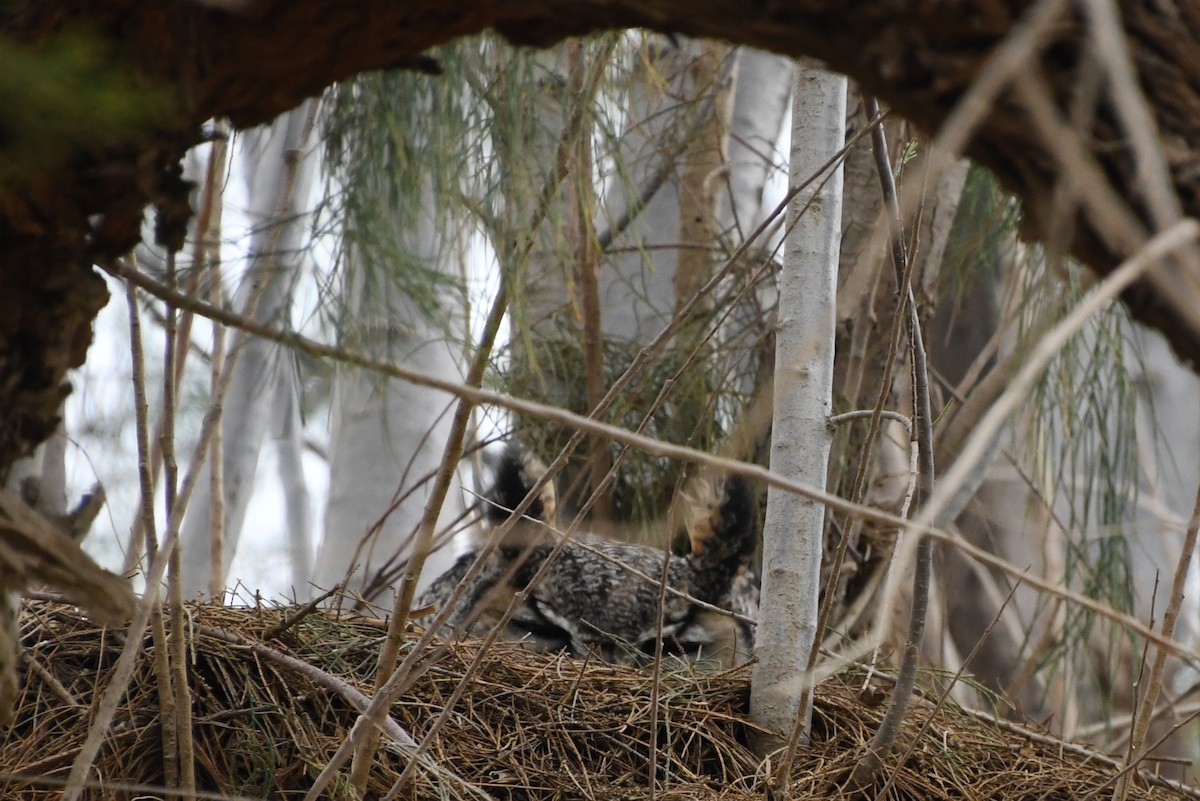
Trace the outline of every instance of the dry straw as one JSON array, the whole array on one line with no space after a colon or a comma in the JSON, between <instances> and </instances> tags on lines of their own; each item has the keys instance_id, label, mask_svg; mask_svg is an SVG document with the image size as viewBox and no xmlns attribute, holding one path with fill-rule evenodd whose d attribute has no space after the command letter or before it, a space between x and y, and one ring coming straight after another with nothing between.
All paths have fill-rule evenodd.
<instances>
[{"instance_id":1,"label":"dry straw","mask_svg":"<svg viewBox=\"0 0 1200 801\"><path fill-rule=\"evenodd\" d=\"M585 799L612 801L649 797L649 754L655 753L658 798L712 799L765 798L765 776L746 745L749 669L701 675L679 667L661 671L657 717L651 711L653 672L530 653L511 645L491 648L474 683L436 739L406 798ZM313 612L289 626L295 608L189 606L187 611L197 785L201 797L288 799L302 796L358 718L355 707L371 689L377 652L386 630L382 621ZM58 799L99 697L123 644L121 631L101 628L64 603L33 601L23 611L24 684L14 725L0 736L0 798ZM899 799L1081 799L1101 796L1117 775L1111 761L943 708L929 722L932 706L915 701L899 735L900 764L886 763L879 783L893 779L886 796ZM844 674L817 687L812 745L799 750L789 797L838 799L842 784L874 732L883 709L876 689L862 693L862 675ZM150 657L143 657L101 752L84 798L134 798L163 782L157 690ZM421 665L420 674L392 710L392 720L419 742L476 655L469 643L443 650ZM398 748L383 747L371 772L367 791L377 798L399 777L405 758ZM1142 778L1133 785L1131 798L1193 798L1197 794ZM347 776L330 786L331 798L351 798Z\"/></svg>"}]
</instances>

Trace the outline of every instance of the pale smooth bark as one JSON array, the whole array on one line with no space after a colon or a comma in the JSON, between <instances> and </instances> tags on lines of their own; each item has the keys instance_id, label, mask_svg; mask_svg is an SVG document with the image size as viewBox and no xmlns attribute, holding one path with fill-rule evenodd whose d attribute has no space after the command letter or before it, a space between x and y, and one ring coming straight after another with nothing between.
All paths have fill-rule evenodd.
<instances>
[{"instance_id":1,"label":"pale smooth bark","mask_svg":"<svg viewBox=\"0 0 1200 801\"><path fill-rule=\"evenodd\" d=\"M435 390L345 367L337 371L331 415L330 482L323 537L315 566L314 583L319 589L328 589L348 578L347 590L379 592L379 570L398 565L406 554L426 505L428 480L441 461L451 421L452 398ZM459 382L463 380L461 345L465 330L463 298L455 291L441 293L440 320L433 320L383 274L384 266L366 263L355 247L348 251L350 283L344 288L351 325L347 335L360 349L432 375ZM461 275L458 244L437 229L432 198L421 206L427 211L400 235L407 252L426 267L448 276ZM455 556L453 548L444 548L429 555L417 592L449 567ZM442 510L442 522L456 518L465 509L461 494L451 493Z\"/></svg>"},{"instance_id":2,"label":"pale smooth bark","mask_svg":"<svg viewBox=\"0 0 1200 801\"><path fill-rule=\"evenodd\" d=\"M774 419L770 469L809 485L823 489L832 437L828 424L831 408L836 280L840 239L842 178L838 167L824 180L815 181L795 198L789 211L785 264L781 279L776 351ZM816 502L773 490L769 490L763 549L762 598L751 693L751 714L757 725L786 737L796 726L806 733L810 725L811 708L800 708L817 619L824 508ZM793 115L790 174L793 186L809 178L844 145L846 80L803 62L797 68ZM768 749L778 742L764 742L761 746Z\"/></svg>"},{"instance_id":3,"label":"pale smooth bark","mask_svg":"<svg viewBox=\"0 0 1200 801\"><path fill-rule=\"evenodd\" d=\"M600 331L608 348L604 375L594 357L585 366L593 388L623 366L615 360L632 355L662 332L714 262L715 199L721 186L723 140L730 75L724 46L687 40L675 43L650 35L629 46L622 41L612 58L624 66L625 82L606 91L616 95L613 131L596 147L595 161L605 178L593 228L602 259L595 276L596 302L588 315L588 267L576 254L582 232L560 223L574 203L566 186L553 201L528 256L520 294L514 298L514 374L528 385L515 389L554 404L576 408L578 365L563 362L561 353ZM552 163L564 123L573 112L555 94L541 92L533 106L539 116L536 163ZM527 187L516 185L508 188L516 214L508 219L510 225L525 224L533 215ZM551 74L566 76L566 51L560 48L543 54L539 61ZM603 442L591 452L588 469L592 477L608 468ZM578 191L594 191L590 181L573 167L567 181ZM593 525L604 526L607 497L599 497ZM549 449L538 439L542 433L519 432L533 448ZM585 83L603 63L593 59L584 66ZM564 492L564 506L580 506L584 498ZM576 483L569 470L560 485L570 487ZM686 427L689 416L680 413L672 419ZM663 436L676 442L685 436L670 431ZM676 397L688 395L681 386Z\"/></svg>"},{"instance_id":4,"label":"pale smooth bark","mask_svg":"<svg viewBox=\"0 0 1200 801\"><path fill-rule=\"evenodd\" d=\"M790 59L743 46L737 50L733 97L726 140L727 162L717 195L717 217L724 248L729 254L738 248L778 206L778 197L767 197L787 190L785 184L792 90L795 80L794 62ZM737 366L729 372L730 388L758 400L762 413L745 413L738 434L724 443L728 453L749 459L765 441L770 420L767 360L762 356L774 343L761 341L761 333L778 301L776 281L769 277L747 288L719 329L720 341ZM765 255L749 257L733 279L733 284L754 282L768 256L777 254L782 238L782 218L776 218L776 224L768 228L750 252Z\"/></svg>"},{"instance_id":5,"label":"pale smooth bark","mask_svg":"<svg viewBox=\"0 0 1200 801\"><path fill-rule=\"evenodd\" d=\"M777 148L787 116L794 80L792 59L744 46L739 49L733 104L728 141L727 189L719 194L719 219L723 231L730 232L730 243L736 247L762 220L770 209L763 208L764 190L772 175L785 160Z\"/></svg>"},{"instance_id":6,"label":"pale smooth bark","mask_svg":"<svg viewBox=\"0 0 1200 801\"><path fill-rule=\"evenodd\" d=\"M316 172L314 113L311 100L264 128L247 135L246 162L251 170L247 178L251 216L256 228L250 241L252 263L234 304L259 322L285 328L308 231L308 218L304 211ZM225 503L223 573L227 573L241 535L264 438L288 417L289 409L276 409L277 381L295 381L287 353L275 344L249 337L238 360L222 417L223 468ZM207 465L181 530L185 598L208 594L212 569L210 547L212 507ZM300 592L307 577L294 574L295 589ZM288 532L302 539L312 533Z\"/></svg>"},{"instance_id":7,"label":"pale smooth bark","mask_svg":"<svg viewBox=\"0 0 1200 801\"><path fill-rule=\"evenodd\" d=\"M1142 619L1162 620L1168 594L1168 578L1182 557L1184 534L1194 510L1196 489L1200 484L1200 412L1195 399L1200 396L1200 379L1174 355L1161 335L1135 323L1128 324L1125 357L1130 385L1136 392L1134 411L1139 470L1137 498L1126 529L1134 610ZM1183 661L1168 655L1164 668L1164 694L1156 705L1147 743L1154 743L1153 757L1173 760L1160 768L1169 777L1195 782L1198 746L1193 725L1189 725L1189 712L1179 707L1180 696L1189 700L1200 673ZM1173 638L1195 649L1200 634L1196 563L1193 559ZM1120 675L1142 676L1135 688L1123 681L1116 685L1121 690L1114 705L1122 712L1133 712L1134 701L1146 686L1144 656L1139 649L1122 654ZM1137 710L1135 722L1145 724L1148 710ZM1130 431L1113 431L1112 436L1132 436Z\"/></svg>"},{"instance_id":8,"label":"pale smooth bark","mask_svg":"<svg viewBox=\"0 0 1200 801\"><path fill-rule=\"evenodd\" d=\"M681 230L680 174L685 158L685 144L719 111L708 98L710 88L703 85L691 67L709 44L685 39L678 48L670 46L655 38L649 48L654 56L631 75L624 106L628 117L615 154L622 174L613 181L602 203L600 217L611 225L616 223L665 170L665 178L630 224L613 240L613 252L605 258L601 273L602 323L605 334L628 342L647 342L653 339L673 317L677 300L675 284L680 255L678 248L660 246L679 243Z\"/></svg>"},{"instance_id":9,"label":"pale smooth bark","mask_svg":"<svg viewBox=\"0 0 1200 801\"><path fill-rule=\"evenodd\" d=\"M304 430L295 380L285 380L277 383L279 396L276 407L284 416L277 445L278 473L284 496L286 508L288 560L292 571L293 600L304 601L311 597L314 556L311 496L303 468Z\"/></svg>"},{"instance_id":10,"label":"pale smooth bark","mask_svg":"<svg viewBox=\"0 0 1200 801\"><path fill-rule=\"evenodd\" d=\"M558 146L570 111L565 107L563 93L556 88L568 85L568 48L564 43L535 55L535 65L540 74L537 87L525 87L530 95L526 103L530 120L520 132L524 147L519 149L500 147L498 158L507 162L502 170L501 190L504 196L504 225L508 231L523 231L537 218L544 178L553 172L560 157ZM522 358L523 334L551 330L558 324L557 316L571 305L568 287L576 255L564 240L566 189L561 187L556 194L547 198L547 206L536 231L530 232L535 240L525 261L521 291L513 301L513 339L518 361Z\"/></svg>"},{"instance_id":11,"label":"pale smooth bark","mask_svg":"<svg viewBox=\"0 0 1200 801\"><path fill-rule=\"evenodd\" d=\"M65 448L67 440L62 422L53 436L40 446L32 456L19 460L14 464L5 484L6 489L21 490L25 481L31 482L40 496L40 511L60 514L66 512L65 467ZM21 658L19 615L22 595L8 586L0 586L0 726L7 726L15 707L20 687L19 670Z\"/></svg>"}]
</instances>

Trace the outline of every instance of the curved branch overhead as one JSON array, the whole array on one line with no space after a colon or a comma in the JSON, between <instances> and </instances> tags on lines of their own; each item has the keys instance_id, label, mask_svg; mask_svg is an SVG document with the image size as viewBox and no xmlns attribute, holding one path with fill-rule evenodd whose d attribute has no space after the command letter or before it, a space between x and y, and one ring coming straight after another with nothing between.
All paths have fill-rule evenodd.
<instances>
[{"instance_id":1,"label":"curved branch overhead","mask_svg":"<svg viewBox=\"0 0 1200 801\"><path fill-rule=\"evenodd\" d=\"M177 220L186 213L186 188L178 177L178 160L186 148L200 141L203 121L225 115L241 127L265 122L340 79L365 70L397 67L436 70L427 50L452 39L490 29L519 44L545 46L569 36L628 26L723 39L784 53L821 59L930 132L945 122L988 58L1034 4L1015 0L763 0L597 0L582 3L559 0L355 0L41 0L7 5L0 26L9 43L47 43L64 31L82 30L99 39L149 84L164 88L170 110L158 119L154 130L83 141L21 180L0 185L0 406L0 473L54 429L66 370L83 362L93 320L106 293L91 264L124 254L139 238L143 209L148 202L162 203ZM1150 102L1183 214L1200 217L1200 0L1118 0L1143 90ZM1062 214L1055 196L1058 155L1031 122L1029 99L1007 90L991 105L965 152L992 170L1025 204L1028 236L1059 242L1103 275L1129 254L1090 212ZM1147 177L1137 165L1108 91L1101 85L1094 112L1078 103L1097 57L1088 47L1085 3L1063 3L1064 13L1043 38L1039 55L1026 66L1062 120L1084 120L1089 132L1077 149L1089 151L1118 197L1128 200L1143 230L1154 230L1143 198ZM1200 364L1200 332L1180 310L1178 295L1143 281L1124 294L1133 315L1164 333L1181 356ZM5 136L0 136L0 162L17 157Z\"/></svg>"}]
</instances>

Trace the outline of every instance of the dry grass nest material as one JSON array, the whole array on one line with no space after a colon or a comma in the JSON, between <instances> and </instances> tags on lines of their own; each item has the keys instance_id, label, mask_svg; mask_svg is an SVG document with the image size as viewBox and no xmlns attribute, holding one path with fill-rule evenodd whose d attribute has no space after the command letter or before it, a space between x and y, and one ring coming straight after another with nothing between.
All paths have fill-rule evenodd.
<instances>
[{"instance_id":1,"label":"dry grass nest material","mask_svg":"<svg viewBox=\"0 0 1200 801\"><path fill-rule=\"evenodd\" d=\"M659 799L764 798L766 774L746 747L749 668L716 674L694 674L676 665L661 670L655 704L655 671L609 667L497 645L483 654L469 644L439 649L424 659L391 716L420 743L475 659L481 660L471 684L426 748L435 769L420 767L402 798L589 799L608 801L650 797L651 776ZM188 606L190 687L193 700L196 775L199 787L225 797L300 798L343 740L357 717L352 704L322 673L369 694L384 632L381 622L314 611L280 632L297 609ZM57 798L124 643L121 631L99 627L66 604L27 601L23 616L24 684L15 721L0 743L0 798ZM1106 763L971 717L959 710L916 703L878 788L893 799L1084 799L1109 795L1118 770ZM791 786L792 797L832 799L846 795L841 784L873 733L883 709L876 692L862 693L863 676L847 674L823 683L816 694L813 743L799 752ZM97 761L88 798L129 798L163 782L158 690L148 654L141 662ZM371 793L382 796L396 781L407 760L399 748L380 748L370 782ZM1141 778L1130 798L1197 798L1193 792ZM330 798L351 798L345 776L331 784ZM296 660L318 669L305 672Z\"/></svg>"}]
</instances>

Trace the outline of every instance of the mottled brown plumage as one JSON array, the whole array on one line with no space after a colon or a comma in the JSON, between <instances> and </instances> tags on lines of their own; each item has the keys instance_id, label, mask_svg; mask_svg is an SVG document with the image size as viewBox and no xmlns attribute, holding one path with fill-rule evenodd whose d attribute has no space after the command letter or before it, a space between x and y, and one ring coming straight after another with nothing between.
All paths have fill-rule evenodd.
<instances>
[{"instance_id":1,"label":"mottled brown plumage","mask_svg":"<svg viewBox=\"0 0 1200 801\"><path fill-rule=\"evenodd\" d=\"M537 650L557 650L581 657L589 655L614 663L638 663L653 657L658 642L660 578L666 562L668 588L662 614L663 654L731 666L750 657L752 627L725 609L752 616L756 609L757 586L748 567L756 540L754 498L740 477L728 477L715 492L708 484L693 494L695 502L687 532L691 551L680 556L649 546L608 541L593 535L575 535L565 542L537 584L530 584L560 542L551 522L555 506L553 484L544 484L525 518L515 521L477 578L473 580L447 622L452 633L481 636L498 624L518 591L528 594L503 626L501 638L520 641ZM545 471L541 463L511 445L498 464L492 488L484 500L486 521L491 528L501 526ZM425 592L420 605L444 606L481 551L478 546L463 556Z\"/></svg>"}]
</instances>

